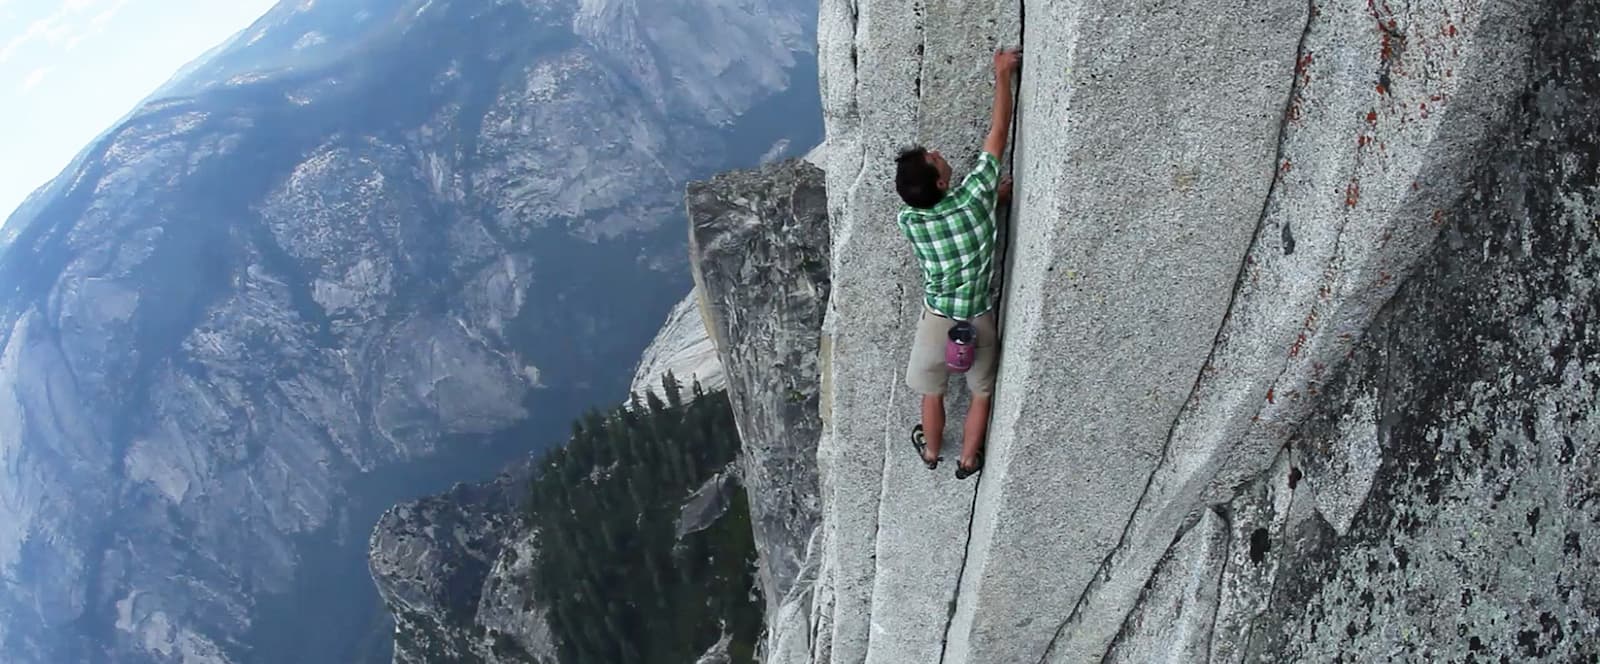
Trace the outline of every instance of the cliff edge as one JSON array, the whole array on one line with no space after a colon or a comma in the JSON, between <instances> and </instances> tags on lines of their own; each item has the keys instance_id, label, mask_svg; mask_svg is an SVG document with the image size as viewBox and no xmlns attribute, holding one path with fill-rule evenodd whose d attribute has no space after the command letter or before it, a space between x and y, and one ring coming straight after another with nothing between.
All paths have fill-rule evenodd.
<instances>
[{"instance_id":1,"label":"cliff edge","mask_svg":"<svg viewBox=\"0 0 1600 664\"><path fill-rule=\"evenodd\" d=\"M749 492L752 527L759 558L756 583L766 601L765 614L769 626L780 614L781 601L796 587L819 516L815 452L822 425L818 414L820 329L831 288L828 272L829 240L823 172L810 162L792 159L689 184L686 195L691 263L700 310L720 358L742 444L738 475Z\"/></svg>"}]
</instances>

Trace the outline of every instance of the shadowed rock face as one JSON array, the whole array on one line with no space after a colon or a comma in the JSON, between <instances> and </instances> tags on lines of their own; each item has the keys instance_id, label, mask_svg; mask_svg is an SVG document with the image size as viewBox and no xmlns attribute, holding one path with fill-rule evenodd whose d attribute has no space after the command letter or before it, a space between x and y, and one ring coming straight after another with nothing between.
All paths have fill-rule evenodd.
<instances>
[{"instance_id":1,"label":"shadowed rock face","mask_svg":"<svg viewBox=\"0 0 1600 664\"><path fill-rule=\"evenodd\" d=\"M818 517L815 447L821 429L818 414L820 328L830 289L827 268L829 242L823 172L808 162L790 159L753 170L725 173L687 187L691 263L700 299L699 305L720 356L742 444L738 475L748 491L754 535L759 557L758 585L767 601L766 616L771 625L784 598L793 591L808 592L810 587L795 588Z\"/></svg>"},{"instance_id":2,"label":"shadowed rock face","mask_svg":"<svg viewBox=\"0 0 1600 664\"><path fill-rule=\"evenodd\" d=\"M390 469L524 426L549 428L553 441L579 406L619 399L630 365L673 300L684 291L680 183L740 160L751 164L779 138L805 139L803 122L774 133L769 122L747 122L810 55L813 9L803 3L414 0L283 4L108 131L6 223L0 265L0 518L0 659L9 662L228 662L267 656L295 639L254 642L264 630L303 635L306 630L266 624L261 605L295 587L307 541L370 526L345 523L354 477L380 484ZM327 617L292 611L304 623ZM703 29L719 40L689 39Z\"/></svg>"},{"instance_id":3,"label":"shadowed rock face","mask_svg":"<svg viewBox=\"0 0 1600 664\"><path fill-rule=\"evenodd\" d=\"M1566 2L1212 3L921 3L823 2L819 44L825 106L832 280L822 357L824 433L818 455L822 512L810 589L779 609L770 662L897 662L1282 661L1387 658L1592 658L1598 616L1583 591L1600 580L1579 561L1592 536L1597 350L1591 325L1596 254L1596 6ZM924 470L901 440L918 415L900 379L915 319L919 276L893 220L892 159L898 147L921 142L969 164L987 123L992 49L1022 43L1028 49L1022 78L1002 357L986 472L967 484Z\"/></svg>"},{"instance_id":4,"label":"shadowed rock face","mask_svg":"<svg viewBox=\"0 0 1600 664\"><path fill-rule=\"evenodd\" d=\"M1237 603L1232 614L1256 614L1244 652L1248 661L1292 661L1314 658L1372 659L1384 653L1421 661L1588 661L1600 656L1600 610L1592 598L1600 577L1592 563L1600 514L1595 492L1600 463L1600 278L1600 149L1594 112L1600 105L1600 7L1555 3L1523 19L1534 37L1528 58L1505 72L1519 79L1509 116L1492 126L1486 150L1470 163L1471 193L1449 208L1439 237L1373 323L1342 374L1320 388L1312 412L1283 453L1289 472L1261 478L1283 493L1292 472L1302 476L1283 514L1265 513L1243 528L1266 528L1275 564L1268 568L1271 592L1266 604Z\"/></svg>"},{"instance_id":5,"label":"shadowed rock face","mask_svg":"<svg viewBox=\"0 0 1600 664\"><path fill-rule=\"evenodd\" d=\"M520 573L538 560L537 544L521 514L532 466L523 463L486 484L460 484L447 493L394 507L386 513L375 527L370 545L372 575L396 620L394 661L398 664L455 661L552 663L558 656L542 607L531 601L532 591Z\"/></svg>"}]
</instances>

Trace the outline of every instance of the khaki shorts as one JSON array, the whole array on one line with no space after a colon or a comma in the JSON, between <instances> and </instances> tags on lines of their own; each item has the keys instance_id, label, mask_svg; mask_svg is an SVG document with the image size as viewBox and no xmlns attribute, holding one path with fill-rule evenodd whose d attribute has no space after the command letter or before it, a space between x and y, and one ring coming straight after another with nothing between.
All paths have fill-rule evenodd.
<instances>
[{"instance_id":1,"label":"khaki shorts","mask_svg":"<svg viewBox=\"0 0 1600 664\"><path fill-rule=\"evenodd\" d=\"M945 363L945 352L949 331L955 321L933 313L924 306L917 327L906 375L906 383L913 390L924 395L943 395L946 390L949 373ZM965 375L968 388L974 395L991 395L994 389L997 364L997 335L994 312L990 311L972 320L978 331L977 352L972 366Z\"/></svg>"}]
</instances>

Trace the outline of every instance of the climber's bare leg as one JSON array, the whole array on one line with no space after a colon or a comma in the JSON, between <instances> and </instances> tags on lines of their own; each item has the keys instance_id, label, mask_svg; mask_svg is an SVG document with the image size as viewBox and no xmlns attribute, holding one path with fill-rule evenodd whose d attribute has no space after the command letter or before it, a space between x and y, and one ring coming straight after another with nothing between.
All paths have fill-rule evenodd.
<instances>
[{"instance_id":1,"label":"climber's bare leg","mask_svg":"<svg viewBox=\"0 0 1600 664\"><path fill-rule=\"evenodd\" d=\"M942 443L945 420L944 400L942 394L930 394L922 396L922 416L923 432L926 443L926 455L923 461L931 461L939 458Z\"/></svg>"},{"instance_id":2,"label":"climber's bare leg","mask_svg":"<svg viewBox=\"0 0 1600 664\"><path fill-rule=\"evenodd\" d=\"M977 466L977 454L982 450L990 413L991 395L973 395L969 407L964 426L963 444L959 463L961 467L970 469Z\"/></svg>"}]
</instances>

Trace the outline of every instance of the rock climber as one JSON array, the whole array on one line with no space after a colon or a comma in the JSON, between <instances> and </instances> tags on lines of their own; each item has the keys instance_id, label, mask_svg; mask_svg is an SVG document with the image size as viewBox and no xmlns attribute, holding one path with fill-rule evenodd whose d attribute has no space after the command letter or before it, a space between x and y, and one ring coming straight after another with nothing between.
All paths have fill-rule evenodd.
<instances>
[{"instance_id":1,"label":"rock climber","mask_svg":"<svg viewBox=\"0 0 1600 664\"><path fill-rule=\"evenodd\" d=\"M983 446L996 376L998 343L991 282L997 240L996 207L1010 202L1011 180L1000 176L1000 159L1005 150L1013 114L1013 77L1021 67L1021 49L998 50L993 57L995 85L990 129L973 170L951 190L952 169L941 153L918 146L905 150L897 157L896 188L904 203L896 219L920 263L924 279L923 303L906 374L907 386L922 395L921 422L912 429L912 443L928 469L937 469L945 422L944 395L950 370L963 370L972 397L965 422L962 448L955 475L960 480L982 470Z\"/></svg>"}]
</instances>

